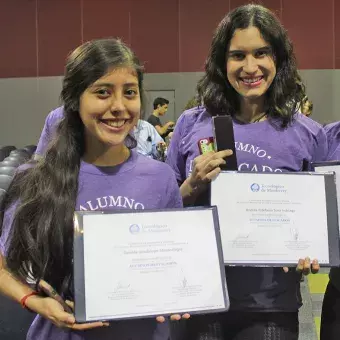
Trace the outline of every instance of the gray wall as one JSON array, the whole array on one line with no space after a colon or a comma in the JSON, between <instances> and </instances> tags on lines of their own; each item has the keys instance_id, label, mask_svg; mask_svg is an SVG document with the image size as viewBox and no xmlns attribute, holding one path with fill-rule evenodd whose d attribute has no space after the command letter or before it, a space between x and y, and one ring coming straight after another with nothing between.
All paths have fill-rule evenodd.
<instances>
[{"instance_id":1,"label":"gray wall","mask_svg":"<svg viewBox=\"0 0 340 340\"><path fill-rule=\"evenodd\" d=\"M12 144L21 147L30 144L36 144L38 140L43 127L45 118L50 110L59 106L59 96L62 77L46 77L44 78L22 78L0 79L0 145ZM303 70L301 74L307 87L307 92L314 105L314 110L312 118L321 123L329 123L340 119L340 70ZM186 103L194 94L197 81L203 73L165 73L160 74L146 74L145 79L145 90L175 90L175 111L178 117L181 113Z\"/></svg>"},{"instance_id":2,"label":"gray wall","mask_svg":"<svg viewBox=\"0 0 340 340\"><path fill-rule=\"evenodd\" d=\"M314 104L312 118L322 124L336 121L340 121L340 70L303 70L305 71L300 71L300 73L306 86L307 94Z\"/></svg>"}]
</instances>

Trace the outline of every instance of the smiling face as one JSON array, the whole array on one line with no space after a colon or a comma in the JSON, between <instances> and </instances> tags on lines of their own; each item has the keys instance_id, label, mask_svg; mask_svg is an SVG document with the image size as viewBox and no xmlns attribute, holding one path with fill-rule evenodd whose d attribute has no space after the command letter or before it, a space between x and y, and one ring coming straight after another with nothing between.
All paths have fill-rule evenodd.
<instances>
[{"instance_id":1,"label":"smiling face","mask_svg":"<svg viewBox=\"0 0 340 340\"><path fill-rule=\"evenodd\" d=\"M227 53L227 77L230 84L239 94L244 99L256 99L260 98L265 94L275 78L276 72L276 68L270 45L262 38L259 30L255 27L249 27L245 29L237 29L230 43L229 51Z\"/></svg>"},{"instance_id":2,"label":"smiling face","mask_svg":"<svg viewBox=\"0 0 340 340\"><path fill-rule=\"evenodd\" d=\"M85 128L85 136L87 148L100 146L104 148L115 146L123 146L127 136L137 123L140 116L141 104L138 81L137 75L133 69L125 68L118 68L110 71L97 80L84 91L80 98L80 106L79 113Z\"/></svg>"}]
</instances>

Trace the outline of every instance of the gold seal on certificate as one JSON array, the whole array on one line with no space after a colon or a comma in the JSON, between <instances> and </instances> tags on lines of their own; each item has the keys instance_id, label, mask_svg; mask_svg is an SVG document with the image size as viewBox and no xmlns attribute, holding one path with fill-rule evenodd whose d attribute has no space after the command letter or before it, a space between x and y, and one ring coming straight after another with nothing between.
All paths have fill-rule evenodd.
<instances>
[{"instance_id":1,"label":"gold seal on certificate","mask_svg":"<svg viewBox=\"0 0 340 340\"><path fill-rule=\"evenodd\" d=\"M211 191L211 204L218 206L224 262L228 264L239 265L253 265L257 266L266 265L276 266L289 265L295 265L300 258L308 257L319 260L320 265L336 266L340 265L338 221L336 191L333 174L320 174L303 172L297 173L262 173L222 172L212 184Z\"/></svg>"},{"instance_id":2,"label":"gold seal on certificate","mask_svg":"<svg viewBox=\"0 0 340 340\"><path fill-rule=\"evenodd\" d=\"M97 320L123 319L172 314L186 312L215 312L228 310L229 306L218 221L217 211L215 207L155 211L111 212L75 212L74 260L75 306L75 314L77 322L85 322Z\"/></svg>"}]
</instances>

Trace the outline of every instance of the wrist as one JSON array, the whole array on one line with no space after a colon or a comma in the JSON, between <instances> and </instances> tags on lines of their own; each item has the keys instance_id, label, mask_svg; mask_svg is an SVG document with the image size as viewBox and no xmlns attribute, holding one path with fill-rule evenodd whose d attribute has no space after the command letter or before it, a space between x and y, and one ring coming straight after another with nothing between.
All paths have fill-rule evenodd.
<instances>
[{"instance_id":1,"label":"wrist","mask_svg":"<svg viewBox=\"0 0 340 340\"><path fill-rule=\"evenodd\" d=\"M41 303L44 298L36 294L26 297L25 304L23 307L33 312L40 314L40 309Z\"/></svg>"},{"instance_id":2,"label":"wrist","mask_svg":"<svg viewBox=\"0 0 340 340\"><path fill-rule=\"evenodd\" d=\"M20 304L21 304L23 308L27 308L26 304L26 300L32 296L39 294L35 291L32 291L28 293L23 296L20 300Z\"/></svg>"},{"instance_id":3,"label":"wrist","mask_svg":"<svg viewBox=\"0 0 340 340\"><path fill-rule=\"evenodd\" d=\"M198 189L197 185L193 182L191 176L189 176L183 183L180 189L183 200L184 201L188 203L192 203L196 198L198 194Z\"/></svg>"},{"instance_id":4,"label":"wrist","mask_svg":"<svg viewBox=\"0 0 340 340\"><path fill-rule=\"evenodd\" d=\"M192 193L195 191L195 186L196 188L195 182L193 180L192 176L190 175L185 181L188 188L188 190L191 194Z\"/></svg>"}]
</instances>

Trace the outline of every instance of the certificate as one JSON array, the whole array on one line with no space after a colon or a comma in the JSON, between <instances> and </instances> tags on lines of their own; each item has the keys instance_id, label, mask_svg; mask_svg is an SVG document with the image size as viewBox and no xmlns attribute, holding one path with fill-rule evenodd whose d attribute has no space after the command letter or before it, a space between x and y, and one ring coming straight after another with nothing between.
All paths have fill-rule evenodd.
<instances>
[{"instance_id":1,"label":"certificate","mask_svg":"<svg viewBox=\"0 0 340 340\"><path fill-rule=\"evenodd\" d=\"M317 172L321 172L325 173L330 172L334 172L335 174L336 189L337 197L338 216L338 220L340 223L340 162L336 161L329 161L327 162L318 162L312 163L312 168Z\"/></svg>"},{"instance_id":2,"label":"certificate","mask_svg":"<svg viewBox=\"0 0 340 340\"><path fill-rule=\"evenodd\" d=\"M326 174L301 172L302 173L253 173L223 172L212 182L211 193L211 204L218 206L224 260L225 264L242 265L269 265L274 266L295 265L300 258L310 257L312 259L318 259L320 265L335 266L340 264L338 221L336 190L333 173Z\"/></svg>"},{"instance_id":3,"label":"certificate","mask_svg":"<svg viewBox=\"0 0 340 340\"><path fill-rule=\"evenodd\" d=\"M176 209L172 210L120 212L87 212L81 211L75 213L74 260L75 315L77 322L85 322L97 320L123 319L165 315L187 312L211 312L226 311L229 307L217 213L216 207L208 208Z\"/></svg>"}]
</instances>

